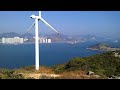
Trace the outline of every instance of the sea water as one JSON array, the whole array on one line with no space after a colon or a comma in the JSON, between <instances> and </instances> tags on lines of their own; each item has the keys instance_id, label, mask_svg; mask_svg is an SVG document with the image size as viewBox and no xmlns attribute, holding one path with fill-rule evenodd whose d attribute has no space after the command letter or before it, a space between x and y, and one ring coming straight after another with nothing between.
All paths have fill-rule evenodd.
<instances>
[{"instance_id":1,"label":"sea water","mask_svg":"<svg viewBox=\"0 0 120 90\"><path fill-rule=\"evenodd\" d=\"M97 54L102 53L104 52L102 51L96 51L85 49L90 46L99 43L97 42L83 42L81 43L74 44L62 43L53 43L43 44L39 44L40 46L40 65L49 66L60 64L62 64L68 62L71 58L78 57L83 57ZM0 44L0 68L10 68L10 69L22 67L31 65L35 65L35 45L34 43L32 44L20 44L16 45L4 44ZM111 43L109 44L114 46L114 45L119 47L120 44L117 43L113 44Z\"/></svg>"}]
</instances>

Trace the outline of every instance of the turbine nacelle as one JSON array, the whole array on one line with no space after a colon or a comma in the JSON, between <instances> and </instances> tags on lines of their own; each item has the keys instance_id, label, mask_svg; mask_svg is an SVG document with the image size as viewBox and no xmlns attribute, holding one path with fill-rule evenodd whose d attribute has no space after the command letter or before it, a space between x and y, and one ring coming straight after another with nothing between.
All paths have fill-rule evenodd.
<instances>
[{"instance_id":1,"label":"turbine nacelle","mask_svg":"<svg viewBox=\"0 0 120 90\"><path fill-rule=\"evenodd\" d=\"M30 18L37 19L35 18L40 19L40 17L39 16L31 15Z\"/></svg>"},{"instance_id":2,"label":"turbine nacelle","mask_svg":"<svg viewBox=\"0 0 120 90\"><path fill-rule=\"evenodd\" d=\"M36 16L35 15L31 15L30 18L35 18Z\"/></svg>"}]
</instances>

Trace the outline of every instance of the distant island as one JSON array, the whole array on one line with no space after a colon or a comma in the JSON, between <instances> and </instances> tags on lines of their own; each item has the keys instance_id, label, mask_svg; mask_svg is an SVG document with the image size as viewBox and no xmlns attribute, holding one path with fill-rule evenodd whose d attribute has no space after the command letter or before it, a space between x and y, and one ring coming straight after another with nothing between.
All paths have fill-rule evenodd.
<instances>
[{"instance_id":1,"label":"distant island","mask_svg":"<svg viewBox=\"0 0 120 90\"><path fill-rule=\"evenodd\" d=\"M108 45L108 44L103 43L99 43L97 44L96 44L87 48L87 49L94 50L109 51L113 51L120 50L120 48L114 48Z\"/></svg>"}]
</instances>

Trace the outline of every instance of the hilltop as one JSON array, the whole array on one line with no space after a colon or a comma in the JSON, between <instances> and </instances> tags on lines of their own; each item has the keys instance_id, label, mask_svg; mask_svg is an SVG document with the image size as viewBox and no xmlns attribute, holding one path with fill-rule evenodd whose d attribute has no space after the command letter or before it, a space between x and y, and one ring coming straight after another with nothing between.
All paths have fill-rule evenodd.
<instances>
[{"instance_id":1,"label":"hilltop","mask_svg":"<svg viewBox=\"0 0 120 90\"><path fill-rule=\"evenodd\" d=\"M82 58L79 57L73 58L64 64L51 66L52 67L41 66L39 71L35 71L35 67L33 66L29 66L23 67L16 69L11 70L7 69L0 69L0 78L3 79L107 79L111 76L117 79L118 78L120 78L120 51L114 51L116 52L110 51L112 52L108 52L91 56L86 57ZM117 52L117 57L116 55Z\"/></svg>"}]
</instances>

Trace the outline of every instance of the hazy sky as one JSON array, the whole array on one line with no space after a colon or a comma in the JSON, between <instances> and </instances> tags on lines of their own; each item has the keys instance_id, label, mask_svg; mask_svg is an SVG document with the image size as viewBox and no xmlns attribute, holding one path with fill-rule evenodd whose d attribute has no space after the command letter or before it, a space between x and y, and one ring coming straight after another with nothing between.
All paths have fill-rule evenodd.
<instances>
[{"instance_id":1,"label":"hazy sky","mask_svg":"<svg viewBox=\"0 0 120 90\"><path fill-rule=\"evenodd\" d=\"M107 34L120 33L120 11L42 11L42 16L45 20L61 33L71 35L87 34L91 33L96 34L96 33L103 34ZM38 15L38 11L0 11L0 33L13 32L19 33L21 34L25 33L34 21L34 19L31 19L30 16L31 15L33 14ZM39 22L39 32L42 33L46 34L51 33L55 33L53 32L41 22ZM34 27L33 30L32 29L31 33L34 33Z\"/></svg>"}]
</instances>

